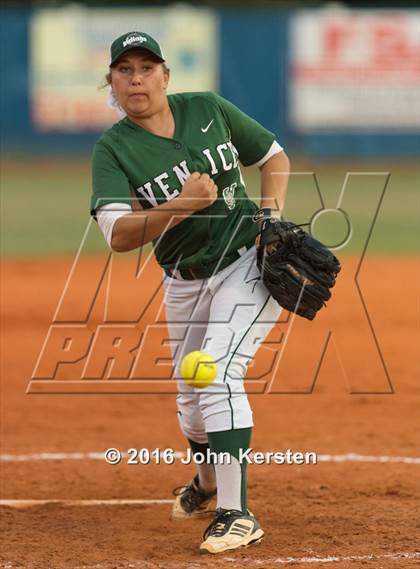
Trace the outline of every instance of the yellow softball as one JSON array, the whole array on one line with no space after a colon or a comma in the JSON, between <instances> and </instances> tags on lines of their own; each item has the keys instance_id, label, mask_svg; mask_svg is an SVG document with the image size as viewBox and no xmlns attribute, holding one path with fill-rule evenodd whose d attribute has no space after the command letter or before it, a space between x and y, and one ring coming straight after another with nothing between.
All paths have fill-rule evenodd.
<instances>
[{"instance_id":1,"label":"yellow softball","mask_svg":"<svg viewBox=\"0 0 420 569\"><path fill-rule=\"evenodd\" d=\"M185 382L189 385L196 388L205 388L213 382L217 375L217 371L218 367L213 357L207 353L199 351L194 351L186 355L182 360L180 369L181 375Z\"/></svg>"}]
</instances>

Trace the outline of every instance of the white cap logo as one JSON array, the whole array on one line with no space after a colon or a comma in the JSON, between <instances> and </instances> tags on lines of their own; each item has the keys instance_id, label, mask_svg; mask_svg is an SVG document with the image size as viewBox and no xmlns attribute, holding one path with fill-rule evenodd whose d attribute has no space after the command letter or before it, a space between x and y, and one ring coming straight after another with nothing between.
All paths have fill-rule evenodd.
<instances>
[{"instance_id":1,"label":"white cap logo","mask_svg":"<svg viewBox=\"0 0 420 569\"><path fill-rule=\"evenodd\" d=\"M143 42L147 42L147 38L146 38L143 36L138 35L136 36L131 36L127 37L123 43L123 47L125 47L134 43L138 43L142 44Z\"/></svg>"}]
</instances>

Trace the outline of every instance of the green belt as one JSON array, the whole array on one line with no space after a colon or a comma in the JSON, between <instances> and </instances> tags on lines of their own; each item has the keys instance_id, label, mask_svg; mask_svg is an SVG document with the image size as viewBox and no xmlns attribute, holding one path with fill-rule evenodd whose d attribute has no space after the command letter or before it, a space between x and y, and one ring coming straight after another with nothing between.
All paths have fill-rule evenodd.
<instances>
[{"instance_id":1,"label":"green belt","mask_svg":"<svg viewBox=\"0 0 420 569\"><path fill-rule=\"evenodd\" d=\"M164 269L166 275L171 278L185 280L205 279L210 277L227 267L242 256L236 251L224 257L206 265L198 267L173 269L167 268ZM245 247L248 250L255 244L253 242ZM171 271L177 272L178 276Z\"/></svg>"}]
</instances>

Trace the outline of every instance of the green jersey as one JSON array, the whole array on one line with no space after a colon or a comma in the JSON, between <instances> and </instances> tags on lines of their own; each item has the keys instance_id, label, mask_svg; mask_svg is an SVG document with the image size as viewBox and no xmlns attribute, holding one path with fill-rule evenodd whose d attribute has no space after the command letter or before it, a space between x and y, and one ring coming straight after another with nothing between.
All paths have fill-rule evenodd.
<instances>
[{"instance_id":1,"label":"green jersey","mask_svg":"<svg viewBox=\"0 0 420 569\"><path fill-rule=\"evenodd\" d=\"M92 164L93 174L93 193L91 203L91 213L95 216L95 209L105 204L114 203L132 204L133 195L145 210L152 208L179 195L185 181L192 172L208 173L218 186L218 198L210 207L197 211L154 241L154 251L159 264L164 268L195 268L204 267L242 248L251 246L256 236L256 227L251 218L258 207L248 198L239 167L239 161L245 166L257 163L267 154L275 139L274 135L222 97L211 92L168 95L168 100L175 122L174 138L167 138L156 135L140 127L126 117L105 132L95 145Z\"/></svg>"}]
</instances>

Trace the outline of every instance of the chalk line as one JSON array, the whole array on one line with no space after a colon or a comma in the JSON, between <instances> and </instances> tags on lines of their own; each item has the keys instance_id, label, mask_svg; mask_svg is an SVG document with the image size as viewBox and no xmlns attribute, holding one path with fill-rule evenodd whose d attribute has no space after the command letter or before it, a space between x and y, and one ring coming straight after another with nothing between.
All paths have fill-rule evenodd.
<instances>
[{"instance_id":1,"label":"chalk line","mask_svg":"<svg viewBox=\"0 0 420 569\"><path fill-rule=\"evenodd\" d=\"M319 462L366 462L393 463L416 464L420 464L420 457L406 457L392 456L370 455L364 455L356 453L348 453L346 454L339 454L335 455L331 454L318 454L317 457Z\"/></svg>"},{"instance_id":2,"label":"chalk line","mask_svg":"<svg viewBox=\"0 0 420 569\"><path fill-rule=\"evenodd\" d=\"M5 506L17 508L26 508L54 504L65 506L100 506L104 505L109 506L134 505L151 505L172 504L175 500L167 499L85 499L66 499L62 500L56 499L40 499L36 500L24 499L0 499L0 506Z\"/></svg>"},{"instance_id":3,"label":"chalk line","mask_svg":"<svg viewBox=\"0 0 420 569\"><path fill-rule=\"evenodd\" d=\"M323 563L323 564L340 562L345 561L369 561L392 560L412 560L420 558L420 552L399 552L397 553L393 553L362 555L336 556L331 555L325 556L298 557L276 558L261 559L249 558L241 558L240 560L241 564L245 564L259 566L263 566L268 563L281 565L301 563L302 564L306 564ZM231 563L238 562L238 558L226 558L225 556L224 561Z\"/></svg>"},{"instance_id":4,"label":"chalk line","mask_svg":"<svg viewBox=\"0 0 420 569\"><path fill-rule=\"evenodd\" d=\"M56 452L54 453L42 452L40 453L12 454L0 454L0 462L25 462L55 460L100 460L105 461L104 452ZM318 454L317 457L318 462L355 462L378 463L420 464L420 457L369 455L365 455L357 453L347 453L345 454ZM173 456L176 459L184 458L187 454L182 451L174 451ZM125 458L129 456L126 452L120 454ZM164 453L160 453L161 459L165 458Z\"/></svg>"},{"instance_id":5,"label":"chalk line","mask_svg":"<svg viewBox=\"0 0 420 569\"><path fill-rule=\"evenodd\" d=\"M392 553L361 555L355 555L339 556L335 555L302 557L272 558L265 558L224 557L219 558L227 567L231 566L234 569L239 567L242 568L248 566L261 567L277 565L330 564L339 563L345 561L355 562L382 561L390 560L393 561L405 561L420 559L420 553L416 552L397 552ZM156 569L162 565L157 558L155 561L146 561L137 559L124 562L117 565L123 569L143 569L152 568ZM184 561L169 561L165 560L165 566L169 569L198 569L203 566L198 562ZM110 565L101 563L95 565L85 565L75 567L75 569L109 569ZM0 567L4 569L16 569L22 565L11 562L0 562Z\"/></svg>"}]
</instances>

